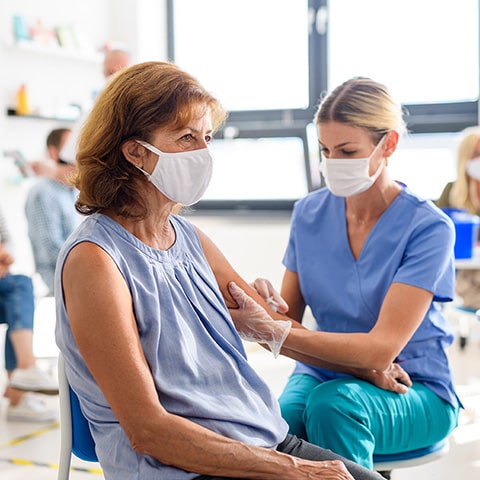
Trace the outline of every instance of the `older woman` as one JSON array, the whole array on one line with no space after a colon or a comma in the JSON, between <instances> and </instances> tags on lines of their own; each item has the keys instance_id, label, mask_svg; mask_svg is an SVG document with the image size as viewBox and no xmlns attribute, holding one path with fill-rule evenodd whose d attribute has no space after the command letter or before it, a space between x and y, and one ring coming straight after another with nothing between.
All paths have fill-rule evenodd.
<instances>
[{"instance_id":1,"label":"older woman","mask_svg":"<svg viewBox=\"0 0 480 480\"><path fill-rule=\"evenodd\" d=\"M453 333L437 302L452 301L454 292L453 225L449 218L429 201L418 197L404 185L390 178L387 167L388 159L395 151L404 126L401 106L395 102L385 86L367 78L353 78L339 86L323 99L315 117L322 156L321 168L327 186L300 199L294 209L289 242L284 259L285 271L281 294L289 306L288 316L301 322L306 308L310 308L316 323L314 329L292 328L286 337L282 352L299 361L280 398L282 413L290 427L290 432L371 468L374 453L387 454L414 450L434 444L447 436L457 425L459 406L446 350L453 340ZM401 395L340 373L335 365L384 370L393 362L399 362L414 383ZM268 315L237 288L231 289L243 309L232 312L238 329L249 337L261 340L273 330L280 339L283 326L268 319ZM271 289L260 281L264 295Z\"/></svg>"},{"instance_id":2,"label":"older woman","mask_svg":"<svg viewBox=\"0 0 480 480\"><path fill-rule=\"evenodd\" d=\"M117 75L100 95L80 135L75 184L79 191L77 210L88 216L65 244L58 261L56 274L57 342L65 358L67 376L90 423L100 462L107 479L121 480L162 478L170 480L198 478L301 479L375 479L377 475L329 452L287 435L287 427L272 393L247 362L245 351L229 314L223 295L228 298L227 281L234 280L244 289L249 287L234 271L210 240L183 218L173 214L177 204L191 205L200 199L209 181L213 163L208 146L215 130L225 119L224 109L195 79L170 63L150 62L130 67ZM258 302L265 303L250 289Z\"/></svg>"}]
</instances>

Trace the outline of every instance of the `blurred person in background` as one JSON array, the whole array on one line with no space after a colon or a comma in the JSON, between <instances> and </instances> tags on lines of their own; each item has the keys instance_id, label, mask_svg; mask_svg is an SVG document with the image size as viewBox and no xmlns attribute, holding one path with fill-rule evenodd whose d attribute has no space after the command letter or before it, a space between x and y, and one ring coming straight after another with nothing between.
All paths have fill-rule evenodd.
<instances>
[{"instance_id":1,"label":"blurred person in background","mask_svg":"<svg viewBox=\"0 0 480 480\"><path fill-rule=\"evenodd\" d=\"M59 250L67 238L80 222L82 217L75 211L76 190L68 183L68 179L75 171L75 165L67 162L60 158L60 151L71 134L70 128L53 129L47 137L46 143L50 159L54 166L50 174L35 181L28 192L25 205L25 212L28 228L28 234L32 248L36 271L40 276L47 288L47 296L53 295L55 266Z\"/></svg>"},{"instance_id":2,"label":"blurred person in background","mask_svg":"<svg viewBox=\"0 0 480 480\"><path fill-rule=\"evenodd\" d=\"M471 126L462 131L456 154L456 161L457 177L455 181L447 183L436 203L440 208L453 208L463 210L473 215L480 215L480 126ZM461 269L456 272L455 292L460 298L464 307L474 310L480 309L480 269Z\"/></svg>"},{"instance_id":3,"label":"blurred person in background","mask_svg":"<svg viewBox=\"0 0 480 480\"><path fill-rule=\"evenodd\" d=\"M23 275L10 273L10 268L14 261L11 251L11 239L4 217L0 211L0 323L5 323L7 327L5 342L5 367L7 371L7 384L4 396L9 402L7 410L7 420L12 421L39 422L54 421L57 417L56 411L49 408L44 398L40 393L53 394L58 394L58 383L56 379L42 370L37 366L33 350L34 300L33 284L30 277Z\"/></svg>"}]
</instances>

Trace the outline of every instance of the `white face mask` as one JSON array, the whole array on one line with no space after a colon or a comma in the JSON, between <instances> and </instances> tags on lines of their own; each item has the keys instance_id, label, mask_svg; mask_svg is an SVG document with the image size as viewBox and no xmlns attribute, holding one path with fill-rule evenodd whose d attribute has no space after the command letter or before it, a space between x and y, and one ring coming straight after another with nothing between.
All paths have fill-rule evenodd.
<instances>
[{"instance_id":1,"label":"white face mask","mask_svg":"<svg viewBox=\"0 0 480 480\"><path fill-rule=\"evenodd\" d=\"M323 175L328 189L336 196L347 197L364 192L372 186L381 173L384 165L383 162L372 176L369 175L370 160L379 148L385 138L385 135L373 150L369 157L348 159L340 158L323 158L320 165L320 169Z\"/></svg>"},{"instance_id":2,"label":"white face mask","mask_svg":"<svg viewBox=\"0 0 480 480\"><path fill-rule=\"evenodd\" d=\"M147 177L150 182L163 194L171 200L186 206L192 205L200 200L208 186L212 175L213 165L213 159L208 148L182 152L172 153L165 153L148 143L137 139L137 142L158 156L157 163L151 175L139 167L138 167Z\"/></svg>"},{"instance_id":3,"label":"white face mask","mask_svg":"<svg viewBox=\"0 0 480 480\"><path fill-rule=\"evenodd\" d=\"M466 173L471 177L476 180L480 180L480 157L476 157L476 158L469 160L466 165Z\"/></svg>"}]
</instances>

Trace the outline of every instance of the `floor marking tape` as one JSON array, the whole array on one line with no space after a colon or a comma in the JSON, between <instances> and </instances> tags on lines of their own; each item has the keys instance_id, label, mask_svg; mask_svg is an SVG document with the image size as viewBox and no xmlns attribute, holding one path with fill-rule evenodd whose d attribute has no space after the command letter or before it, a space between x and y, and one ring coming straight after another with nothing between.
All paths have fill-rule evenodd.
<instances>
[{"instance_id":1,"label":"floor marking tape","mask_svg":"<svg viewBox=\"0 0 480 480\"><path fill-rule=\"evenodd\" d=\"M42 435L51 431L59 428L59 422L55 422L43 428L39 429L27 434L8 441L0 446L0 449L6 448L17 445L24 442L28 440Z\"/></svg>"},{"instance_id":2,"label":"floor marking tape","mask_svg":"<svg viewBox=\"0 0 480 480\"><path fill-rule=\"evenodd\" d=\"M45 467L57 470L59 469L59 465L54 463L42 462L34 461L25 459L17 458L0 458L0 461L7 462L15 465L22 466L38 466ZM101 468L95 468L81 467L71 466L69 470L75 471L79 471L88 473L96 475L103 475L103 472Z\"/></svg>"}]
</instances>

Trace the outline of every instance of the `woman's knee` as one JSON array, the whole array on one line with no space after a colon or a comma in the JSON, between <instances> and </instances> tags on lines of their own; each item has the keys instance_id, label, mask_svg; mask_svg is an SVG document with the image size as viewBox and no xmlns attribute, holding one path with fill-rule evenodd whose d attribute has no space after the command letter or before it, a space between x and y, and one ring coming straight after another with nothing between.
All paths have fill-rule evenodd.
<instances>
[{"instance_id":1,"label":"woman's knee","mask_svg":"<svg viewBox=\"0 0 480 480\"><path fill-rule=\"evenodd\" d=\"M25 275L21 274L9 274L1 278L1 290L3 295L7 295L20 294L29 298L33 298L33 282L31 278Z\"/></svg>"}]
</instances>

